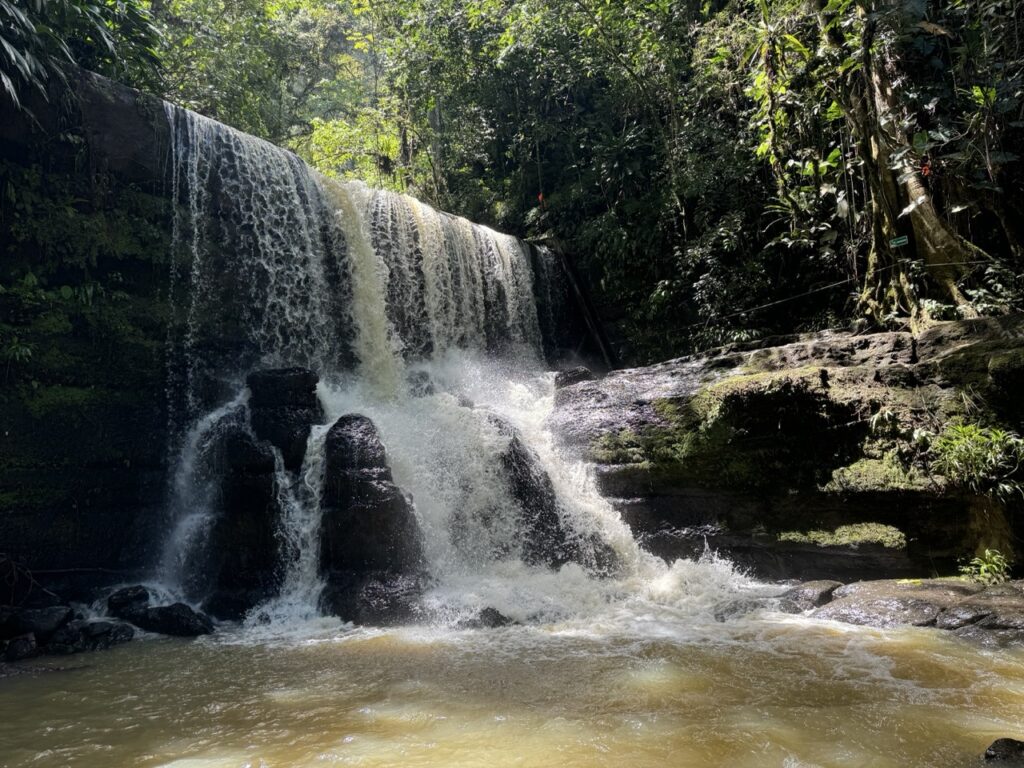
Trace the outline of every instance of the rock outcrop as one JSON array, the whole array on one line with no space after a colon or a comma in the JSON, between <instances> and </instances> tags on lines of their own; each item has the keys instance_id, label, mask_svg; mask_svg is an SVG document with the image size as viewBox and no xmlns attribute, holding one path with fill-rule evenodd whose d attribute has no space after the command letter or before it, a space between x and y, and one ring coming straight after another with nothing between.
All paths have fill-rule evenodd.
<instances>
[{"instance_id":1,"label":"rock outcrop","mask_svg":"<svg viewBox=\"0 0 1024 768\"><path fill-rule=\"evenodd\" d=\"M905 626L930 627L948 631L964 639L990 647L1024 647L1024 580L988 585L961 578L862 581L839 586L834 582L811 582L798 585L781 596L779 605L783 610L806 613L815 618L859 625L886 628Z\"/></svg>"},{"instance_id":2,"label":"rock outcrop","mask_svg":"<svg viewBox=\"0 0 1024 768\"><path fill-rule=\"evenodd\" d=\"M108 597L107 608L109 615L126 621L143 630L160 634L184 637L194 637L212 633L215 629L209 617L180 602L162 606L152 606L150 591L141 585L117 590Z\"/></svg>"},{"instance_id":3,"label":"rock outcrop","mask_svg":"<svg viewBox=\"0 0 1024 768\"><path fill-rule=\"evenodd\" d=\"M55 605L43 608L7 607L0 608L0 658L13 662L47 654L69 654L108 648L132 639L134 632L131 627L120 622L85 619L69 605Z\"/></svg>"},{"instance_id":4,"label":"rock outcrop","mask_svg":"<svg viewBox=\"0 0 1024 768\"><path fill-rule=\"evenodd\" d=\"M282 561L281 542L278 533L279 507L275 474L275 459L269 444L257 440L241 426L233 426L220 436L215 461L218 489L215 520L203 551L205 609L218 618L238 620L250 609L276 592L281 583Z\"/></svg>"},{"instance_id":5,"label":"rock outcrop","mask_svg":"<svg viewBox=\"0 0 1024 768\"><path fill-rule=\"evenodd\" d=\"M384 447L374 424L366 416L351 414L342 417L331 427L325 439L320 562L326 581L322 604L325 610L344 619L365 624L392 624L411 618L420 589L420 576L423 568L422 535L416 519L411 498L394 483Z\"/></svg>"},{"instance_id":6,"label":"rock outcrop","mask_svg":"<svg viewBox=\"0 0 1024 768\"><path fill-rule=\"evenodd\" d=\"M307 441L313 424L323 421L323 412L316 393L316 388L319 378L315 372L302 368L287 368L256 371L247 376L247 385L251 394L249 405L251 425L256 436L262 440L266 440L280 450L287 469L294 472L299 470L304 460Z\"/></svg>"},{"instance_id":7,"label":"rock outcrop","mask_svg":"<svg viewBox=\"0 0 1024 768\"><path fill-rule=\"evenodd\" d=\"M563 444L598 463L598 483L648 549L668 559L698 555L708 544L759 576L769 578L840 579L926 576L938 569L955 573L958 558L990 547L1008 553L1022 518L927 471L915 434L939 431L955 417L986 420L1018 431L1024 422L1014 387L1024 373L1024 315L935 324L916 337L906 332L866 334L830 332L729 347L644 368L616 371L600 379L579 381L559 388L550 424Z\"/></svg>"}]
</instances>

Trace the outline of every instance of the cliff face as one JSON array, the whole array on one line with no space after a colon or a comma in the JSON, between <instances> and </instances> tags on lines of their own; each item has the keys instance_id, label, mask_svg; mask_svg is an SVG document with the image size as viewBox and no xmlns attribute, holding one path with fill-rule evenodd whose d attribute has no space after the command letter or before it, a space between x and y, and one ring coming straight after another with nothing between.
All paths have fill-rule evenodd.
<instances>
[{"instance_id":1,"label":"cliff face","mask_svg":"<svg viewBox=\"0 0 1024 768\"><path fill-rule=\"evenodd\" d=\"M737 346L644 368L617 371L602 379L571 384L559 390L551 423L562 442L598 463L598 482L649 549L668 558L696 554L709 545L763 576L848 579L875 576L916 576L955 571L957 559L991 547L1010 553L1020 532L1019 499L1005 504L960 489L930 469L927 435L941 432L953 418L1021 429L1024 412L1019 396L1024 379L1024 317L1013 317L938 324L915 338L900 332L859 335L833 332L780 340L763 347Z\"/></svg>"},{"instance_id":2,"label":"cliff face","mask_svg":"<svg viewBox=\"0 0 1024 768\"><path fill-rule=\"evenodd\" d=\"M0 104L0 425L0 552L39 571L87 568L132 569L144 558L149 537L143 528L156 522L166 475L167 423L165 350L169 318L167 289L170 219L163 181L167 128L160 102L82 72L72 90L51 93L51 101L32 104L33 118Z\"/></svg>"}]
</instances>

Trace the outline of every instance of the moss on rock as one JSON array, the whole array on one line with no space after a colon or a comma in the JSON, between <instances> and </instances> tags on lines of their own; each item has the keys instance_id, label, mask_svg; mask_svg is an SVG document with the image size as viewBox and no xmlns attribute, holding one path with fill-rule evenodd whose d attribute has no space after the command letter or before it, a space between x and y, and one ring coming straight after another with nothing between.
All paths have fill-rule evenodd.
<instances>
[{"instance_id":1,"label":"moss on rock","mask_svg":"<svg viewBox=\"0 0 1024 768\"><path fill-rule=\"evenodd\" d=\"M836 527L833 531L813 530L804 532L796 531L786 531L778 534L778 541L783 542L812 544L822 547L856 547L862 545L876 544L891 549L904 550L908 544L903 532L893 526L876 523L858 523Z\"/></svg>"}]
</instances>

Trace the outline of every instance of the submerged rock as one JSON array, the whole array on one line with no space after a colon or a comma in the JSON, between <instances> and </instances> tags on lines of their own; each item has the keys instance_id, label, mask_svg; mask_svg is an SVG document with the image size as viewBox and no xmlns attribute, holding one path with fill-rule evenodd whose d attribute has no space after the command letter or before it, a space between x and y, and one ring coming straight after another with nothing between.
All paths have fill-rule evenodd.
<instances>
[{"instance_id":1,"label":"submerged rock","mask_svg":"<svg viewBox=\"0 0 1024 768\"><path fill-rule=\"evenodd\" d=\"M301 468L305 455L306 444L313 424L323 421L323 411L316 394L316 388L319 378L315 372L301 368L288 368L257 371L248 375L247 384L251 393L249 408L252 428L259 439L268 441L281 451L285 467L294 472Z\"/></svg>"},{"instance_id":2,"label":"submerged rock","mask_svg":"<svg viewBox=\"0 0 1024 768\"><path fill-rule=\"evenodd\" d=\"M15 615L13 623L16 634L23 635L31 633L39 644L44 644L62 627L74 618L74 612L69 606L56 606L51 608L29 609L20 611Z\"/></svg>"},{"instance_id":3,"label":"submerged rock","mask_svg":"<svg viewBox=\"0 0 1024 768\"><path fill-rule=\"evenodd\" d=\"M987 761L994 761L1003 763L1014 766L1024 766L1024 741L1008 738L1001 738L994 741L986 750L983 757Z\"/></svg>"},{"instance_id":4,"label":"submerged rock","mask_svg":"<svg viewBox=\"0 0 1024 768\"><path fill-rule=\"evenodd\" d=\"M18 661L34 657L38 654L37 640L33 634L29 633L12 638L12 639L8 642L4 654L5 661Z\"/></svg>"},{"instance_id":5,"label":"submerged rock","mask_svg":"<svg viewBox=\"0 0 1024 768\"><path fill-rule=\"evenodd\" d=\"M341 417L331 428L325 438L320 555L320 567L328 582L321 599L324 609L347 620L373 624L396 623L411 615L420 590L419 575L423 568L422 535L413 510L412 499L394 484L385 449L373 422L364 415L352 414Z\"/></svg>"},{"instance_id":6,"label":"submerged rock","mask_svg":"<svg viewBox=\"0 0 1024 768\"><path fill-rule=\"evenodd\" d=\"M819 580L806 582L793 587L781 596L780 601L783 610L794 612L801 612L817 608L829 602L837 589L843 586L841 582L828 580Z\"/></svg>"},{"instance_id":7,"label":"submerged rock","mask_svg":"<svg viewBox=\"0 0 1024 768\"><path fill-rule=\"evenodd\" d=\"M72 654L86 651L101 650L130 641L134 636L134 630L129 624L119 622L75 620L61 628L44 647L44 652L59 654Z\"/></svg>"},{"instance_id":8,"label":"submerged rock","mask_svg":"<svg viewBox=\"0 0 1024 768\"><path fill-rule=\"evenodd\" d=\"M513 625L515 622L493 607L486 607L477 613L477 615L469 619L464 620L459 623L459 628L472 629L481 629L498 628Z\"/></svg>"}]
</instances>

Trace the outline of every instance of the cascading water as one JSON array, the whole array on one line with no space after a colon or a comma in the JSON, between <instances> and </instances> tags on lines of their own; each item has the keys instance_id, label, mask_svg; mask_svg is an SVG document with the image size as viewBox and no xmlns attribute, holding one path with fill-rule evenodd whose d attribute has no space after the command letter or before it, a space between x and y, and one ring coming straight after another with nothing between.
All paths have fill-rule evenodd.
<instances>
[{"instance_id":1,"label":"cascading water","mask_svg":"<svg viewBox=\"0 0 1024 768\"><path fill-rule=\"evenodd\" d=\"M312 427L303 468L290 474L277 451L275 479L285 569L277 595L249 615L249 624L287 624L315 615L323 579L318 565L324 442L329 425L344 414L359 413L373 420L387 449L396 484L413 496L429 577L422 610L436 622L455 623L488 606L521 621L564 619L622 599L665 600L666 584L694 578L694 565L679 564L671 571L639 549L616 513L599 496L586 466L560 454L543 423L553 404L553 374L544 373L542 325L553 326L554 272L550 257L514 238L434 210L410 197L319 177L289 153L187 111L168 106L167 115L172 129L171 174L177 207L172 295L182 315L180 333L169 344L180 363L169 384L185 423L193 425L182 442L174 486L173 518L163 560L163 579L187 592L187 572L213 516L213 493L196 457L219 423L246 406L242 378L254 367L300 365L318 370L326 424ZM572 562L553 568L535 564L523 529L523 495L510 488L501 468L515 440L525 444L537 488L553 495L546 524L564 534ZM740 584L727 565L704 569L703 586L671 598L715 602L730 597Z\"/></svg>"}]
</instances>

